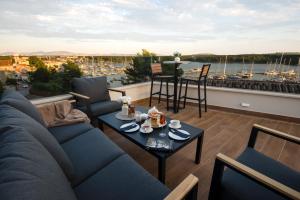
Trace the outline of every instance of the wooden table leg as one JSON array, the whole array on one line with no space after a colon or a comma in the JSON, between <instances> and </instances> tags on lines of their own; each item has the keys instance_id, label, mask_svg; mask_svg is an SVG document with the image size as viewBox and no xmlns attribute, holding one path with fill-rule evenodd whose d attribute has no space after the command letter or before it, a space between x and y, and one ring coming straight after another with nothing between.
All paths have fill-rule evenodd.
<instances>
[{"instance_id":1,"label":"wooden table leg","mask_svg":"<svg viewBox=\"0 0 300 200\"><path fill-rule=\"evenodd\" d=\"M159 162L158 165L158 179L163 183L165 183L165 177L166 163L166 159L164 158L159 158L158 161Z\"/></svg>"},{"instance_id":2,"label":"wooden table leg","mask_svg":"<svg viewBox=\"0 0 300 200\"><path fill-rule=\"evenodd\" d=\"M198 164L200 163L202 150L203 139L204 133L202 133L201 136L198 137L197 141L196 154L195 159L195 163Z\"/></svg>"}]
</instances>

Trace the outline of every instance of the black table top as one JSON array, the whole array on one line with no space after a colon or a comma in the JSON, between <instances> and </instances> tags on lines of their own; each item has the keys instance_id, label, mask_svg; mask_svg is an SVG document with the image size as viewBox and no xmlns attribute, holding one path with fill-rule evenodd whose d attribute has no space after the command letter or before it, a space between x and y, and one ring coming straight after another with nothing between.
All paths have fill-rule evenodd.
<instances>
[{"instance_id":1,"label":"black table top","mask_svg":"<svg viewBox=\"0 0 300 200\"><path fill-rule=\"evenodd\" d=\"M181 122L181 129L188 131L191 135L190 139L183 141L177 141L172 139L167 135L165 137L161 137L160 138L159 133L164 132L164 133L168 134L169 130L168 125L167 125L163 128L154 129L154 131L153 132L148 134L142 133L138 131L131 133L125 133L121 131L120 132L120 127L122 124L129 123L129 121L124 121L120 120L115 117L116 113L121 112L119 111L116 112L100 116L98 118L99 121L114 129L114 130L128 139L142 148L155 156L159 158L163 158L168 157L172 155L180 149L188 144L197 138L204 134L204 130L199 128L194 127L183 122ZM146 148L145 143L146 145L147 139L150 137L160 139L164 139L173 140L173 150L167 152L150 149ZM136 111L137 110L143 113L147 113L147 108L141 107L136 107ZM168 124L171 119L167 116L167 120Z\"/></svg>"}]
</instances>

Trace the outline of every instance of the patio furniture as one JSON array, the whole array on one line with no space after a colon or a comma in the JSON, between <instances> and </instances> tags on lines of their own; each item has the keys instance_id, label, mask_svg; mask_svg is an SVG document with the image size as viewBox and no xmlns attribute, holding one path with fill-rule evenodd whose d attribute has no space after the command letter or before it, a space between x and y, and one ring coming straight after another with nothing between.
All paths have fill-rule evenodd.
<instances>
[{"instance_id":1,"label":"patio furniture","mask_svg":"<svg viewBox=\"0 0 300 200\"><path fill-rule=\"evenodd\" d=\"M173 76L166 75L162 75L162 67L160 63L154 63L152 64L151 65L151 70L152 74L151 79L151 85L150 94L149 107L151 107L152 101L152 96L155 95L159 95L158 103L160 103L161 97L162 96L166 96L167 104L167 111L169 108L169 98L173 96L169 94L169 82L173 80ZM160 81L160 88L158 92L154 92L153 94L153 82L156 81ZM162 87L164 81L166 84L166 93L162 93Z\"/></svg>"},{"instance_id":2,"label":"patio furniture","mask_svg":"<svg viewBox=\"0 0 300 200\"><path fill-rule=\"evenodd\" d=\"M44 125L40 123L41 119L34 105L19 93L11 91L2 96L0 107L0 178L0 199L10 200L17 199L47 200L60 199L66 200L85 199L93 200L104 199L117 200L121 199L146 200L160 200L165 198L169 200L180 199L196 199L198 179L194 176L190 175L172 191L160 182L139 165L127 154L115 144L98 129L93 127L87 123L81 123L56 127L47 129Z\"/></svg>"},{"instance_id":3,"label":"patio furniture","mask_svg":"<svg viewBox=\"0 0 300 200\"><path fill-rule=\"evenodd\" d=\"M231 199L235 200L240 199L246 200L261 199L270 199L274 200L281 199L300 199L300 173L269 157L259 152L254 149L257 135L262 133L282 139L295 144L300 144L300 138L275 130L255 124L254 124L252 129L247 148L244 151L236 160L234 160L222 154L218 154L215 163L211 184L209 196L209 200L224 199ZM229 168L224 171L224 167Z\"/></svg>"},{"instance_id":4,"label":"patio furniture","mask_svg":"<svg viewBox=\"0 0 300 200\"><path fill-rule=\"evenodd\" d=\"M97 116L105 114L116 111L121 109L121 102L116 101L112 101L109 92L117 92L124 96L126 95L124 91L108 88L107 81L107 77L95 77L91 78L74 78L72 81L72 92L69 93L74 96L77 100L76 107L84 112L88 115L92 122Z\"/></svg>"},{"instance_id":5,"label":"patio furniture","mask_svg":"<svg viewBox=\"0 0 300 200\"><path fill-rule=\"evenodd\" d=\"M176 113L178 112L177 105L177 99L178 91L177 93L178 87L177 89L178 85L178 71L179 67L182 63L183 62L169 61L165 61L162 63L168 64L172 64L174 65L174 69L173 82L174 82L173 93L174 97L173 98L173 112Z\"/></svg>"},{"instance_id":6,"label":"patio furniture","mask_svg":"<svg viewBox=\"0 0 300 200\"><path fill-rule=\"evenodd\" d=\"M194 127L183 122L181 122L182 127L181 129L188 131L191 135L190 139L183 141L177 141L173 140L173 151L167 151L167 152L150 149L145 146L146 143L149 137L159 139L163 139L172 140L167 135L163 138L158 135L162 132L168 133L169 128L166 126L163 128L154 129L152 133L148 134L144 134L138 131L134 133L125 133L120 130L120 126L127 122L120 120L115 117L117 112L108 114L97 117L101 127L103 123L104 124L115 130L115 131L129 140L154 156L158 159L158 178L161 182L165 183L166 169L166 162L167 158L173 155L182 148L189 144L193 141L197 139L197 142L195 158L195 163L198 164L200 163L201 157L202 146L204 134L204 130L199 128ZM139 106L135 109L143 113L147 113L147 109ZM167 117L167 121L168 123L171 119Z\"/></svg>"},{"instance_id":7,"label":"patio furniture","mask_svg":"<svg viewBox=\"0 0 300 200\"><path fill-rule=\"evenodd\" d=\"M194 100L198 101L199 117L201 117L202 116L201 105L204 100L205 108L205 112L207 112L207 91L206 93L207 78L211 64L204 64L201 69L201 73L200 71L199 77L181 77L180 81L180 85L178 103L178 109L180 109L180 100L183 99L184 99L183 106L183 108L185 108L187 99ZM189 83L193 83L197 85L198 93L198 94L197 98L189 97L188 96L187 92L189 85ZM204 96L205 97L201 98L201 93L200 86L203 85L204 89ZM183 84L185 84L185 92L183 96L181 96L181 93Z\"/></svg>"}]
</instances>

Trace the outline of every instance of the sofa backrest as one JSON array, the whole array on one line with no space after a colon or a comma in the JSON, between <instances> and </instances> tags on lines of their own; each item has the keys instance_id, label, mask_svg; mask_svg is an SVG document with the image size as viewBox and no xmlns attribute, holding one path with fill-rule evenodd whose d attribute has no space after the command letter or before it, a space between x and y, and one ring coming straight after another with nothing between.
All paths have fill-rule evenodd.
<instances>
[{"instance_id":1,"label":"sofa backrest","mask_svg":"<svg viewBox=\"0 0 300 200\"><path fill-rule=\"evenodd\" d=\"M50 132L46 128L36 121L27 115L16 109L8 105L2 104L0 107L0 127L4 127L11 126L19 127L24 129L43 145L58 163L61 167L67 176L70 180L72 179L74 170L72 164L70 160L58 142Z\"/></svg>"},{"instance_id":2,"label":"sofa backrest","mask_svg":"<svg viewBox=\"0 0 300 200\"><path fill-rule=\"evenodd\" d=\"M51 200L55 199L66 200L75 200L76 198L69 182L62 171L60 167L49 153L34 137L23 129L11 126L0 128L0 199L11 200L29 199L32 200Z\"/></svg>"},{"instance_id":3,"label":"sofa backrest","mask_svg":"<svg viewBox=\"0 0 300 200\"><path fill-rule=\"evenodd\" d=\"M45 124L42 118L42 117L36 107L26 98L21 94L18 92L11 90L5 90L2 95L0 101L1 104L6 104L11 106L17 109L31 117L44 126L45 126Z\"/></svg>"},{"instance_id":4,"label":"sofa backrest","mask_svg":"<svg viewBox=\"0 0 300 200\"><path fill-rule=\"evenodd\" d=\"M110 100L110 96L109 94L107 82L107 78L103 76L103 77L83 78L74 78L72 81L72 90L77 93L90 97L90 103L93 103L102 101L106 101Z\"/></svg>"}]
</instances>

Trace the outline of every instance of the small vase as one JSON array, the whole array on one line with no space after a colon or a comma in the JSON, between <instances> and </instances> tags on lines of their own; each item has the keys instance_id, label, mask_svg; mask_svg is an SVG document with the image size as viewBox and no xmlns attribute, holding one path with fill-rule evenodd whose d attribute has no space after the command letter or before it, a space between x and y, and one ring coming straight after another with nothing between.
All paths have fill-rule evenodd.
<instances>
[{"instance_id":1,"label":"small vase","mask_svg":"<svg viewBox=\"0 0 300 200\"><path fill-rule=\"evenodd\" d=\"M174 61L176 62L180 62L180 57L175 57Z\"/></svg>"}]
</instances>

